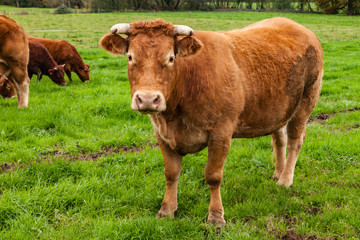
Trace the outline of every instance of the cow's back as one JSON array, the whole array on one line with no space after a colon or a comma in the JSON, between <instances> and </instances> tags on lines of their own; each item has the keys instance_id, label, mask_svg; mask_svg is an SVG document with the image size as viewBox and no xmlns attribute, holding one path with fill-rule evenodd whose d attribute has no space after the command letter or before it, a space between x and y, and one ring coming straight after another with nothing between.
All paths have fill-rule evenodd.
<instances>
[{"instance_id":1,"label":"cow's back","mask_svg":"<svg viewBox=\"0 0 360 240\"><path fill-rule=\"evenodd\" d=\"M54 59L58 64L71 64L75 61L80 61L77 59L81 58L77 51L75 47L68 42L64 40L59 40L43 38L37 37L29 36L29 39L40 43L45 47L46 47L49 52Z\"/></svg>"},{"instance_id":2,"label":"cow's back","mask_svg":"<svg viewBox=\"0 0 360 240\"><path fill-rule=\"evenodd\" d=\"M59 64L61 64L61 61L58 61L64 59L64 55L70 54L64 43L65 41L50 39L43 38L37 37L29 36L29 40L34 41L32 42L37 42L41 44L48 50L51 55L56 61Z\"/></svg>"},{"instance_id":3,"label":"cow's back","mask_svg":"<svg viewBox=\"0 0 360 240\"><path fill-rule=\"evenodd\" d=\"M323 61L322 50L320 43L316 37L311 31L300 25L286 18L274 18L255 23L243 29L223 33L230 38L233 43L233 56L237 64L245 76L241 81L242 83L245 101L244 108L239 117L238 132L238 137L252 137L269 134L287 123L294 113L301 100L302 95L306 88L314 84L318 79L321 74Z\"/></svg>"},{"instance_id":4,"label":"cow's back","mask_svg":"<svg viewBox=\"0 0 360 240\"><path fill-rule=\"evenodd\" d=\"M316 81L322 69L322 51L320 43L313 33L300 25L286 18L274 18L253 24L243 29L226 32L216 32L196 31L194 36L203 42L203 49L194 56L178 59L178 86L179 104L184 117L195 120L203 129L208 129L225 114L238 123L233 137L255 137L269 134L285 125L295 112L305 88ZM200 112L204 113L199 116Z\"/></svg>"},{"instance_id":5,"label":"cow's back","mask_svg":"<svg viewBox=\"0 0 360 240\"><path fill-rule=\"evenodd\" d=\"M23 29L13 20L4 15L0 15L0 36L1 34L0 43L0 58L6 61L11 60L24 59L20 61L28 63L28 53L27 38L25 33Z\"/></svg>"}]
</instances>

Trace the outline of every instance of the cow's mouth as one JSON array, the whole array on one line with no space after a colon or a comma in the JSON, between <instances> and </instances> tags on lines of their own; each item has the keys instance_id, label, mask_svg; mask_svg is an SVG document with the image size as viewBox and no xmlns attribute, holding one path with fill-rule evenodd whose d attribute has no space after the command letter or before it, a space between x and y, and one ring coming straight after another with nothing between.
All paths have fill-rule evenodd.
<instances>
[{"instance_id":1,"label":"cow's mouth","mask_svg":"<svg viewBox=\"0 0 360 240\"><path fill-rule=\"evenodd\" d=\"M155 115L161 112L162 111L152 110L136 110L140 113L146 115L146 114Z\"/></svg>"}]
</instances>

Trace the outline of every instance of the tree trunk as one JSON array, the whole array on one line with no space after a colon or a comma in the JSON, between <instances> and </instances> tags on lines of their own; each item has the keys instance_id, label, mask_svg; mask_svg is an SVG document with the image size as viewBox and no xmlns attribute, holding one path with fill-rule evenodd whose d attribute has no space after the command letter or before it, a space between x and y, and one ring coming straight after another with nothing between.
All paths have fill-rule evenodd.
<instances>
[{"instance_id":1,"label":"tree trunk","mask_svg":"<svg viewBox=\"0 0 360 240\"><path fill-rule=\"evenodd\" d=\"M300 3L300 11L303 12L304 10L304 0L301 0Z\"/></svg>"},{"instance_id":2,"label":"tree trunk","mask_svg":"<svg viewBox=\"0 0 360 240\"><path fill-rule=\"evenodd\" d=\"M348 15L353 15L354 11L353 4L353 0L348 0Z\"/></svg>"},{"instance_id":3,"label":"tree trunk","mask_svg":"<svg viewBox=\"0 0 360 240\"><path fill-rule=\"evenodd\" d=\"M309 0L308 3L308 7L311 12L314 12L312 8L311 7L311 1Z\"/></svg>"}]
</instances>

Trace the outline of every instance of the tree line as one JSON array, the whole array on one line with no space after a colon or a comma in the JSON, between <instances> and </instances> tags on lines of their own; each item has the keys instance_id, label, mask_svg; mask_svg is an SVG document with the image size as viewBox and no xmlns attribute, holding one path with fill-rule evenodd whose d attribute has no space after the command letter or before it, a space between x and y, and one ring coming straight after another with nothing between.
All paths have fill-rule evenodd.
<instances>
[{"instance_id":1,"label":"tree line","mask_svg":"<svg viewBox=\"0 0 360 240\"><path fill-rule=\"evenodd\" d=\"M360 14L360 0L0 0L0 5L11 5L19 7L37 7L54 8L61 5L71 8L85 9L90 12L111 11L141 10L162 11L197 10L203 11L222 10L237 10L272 11L280 10L284 11L305 12L321 12L329 14L345 13L349 15L356 15Z\"/></svg>"}]
</instances>

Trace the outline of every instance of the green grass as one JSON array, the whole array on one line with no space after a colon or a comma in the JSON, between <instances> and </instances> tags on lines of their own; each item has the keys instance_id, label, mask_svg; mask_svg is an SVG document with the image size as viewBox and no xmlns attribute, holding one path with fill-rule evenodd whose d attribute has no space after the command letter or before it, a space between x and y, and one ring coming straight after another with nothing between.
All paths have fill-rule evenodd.
<instances>
[{"instance_id":1,"label":"green grass","mask_svg":"<svg viewBox=\"0 0 360 240\"><path fill-rule=\"evenodd\" d=\"M358 239L360 235L360 111L343 112L344 109L360 108L360 74L359 53L360 49L359 30L349 31L328 29L360 29L360 17L281 13L314 30L322 42L325 59L325 72L321 96L313 116L323 113L335 114L324 122L311 122L307 128L307 136L297 163L293 186L289 189L278 188L270 178L274 170L270 137L234 140L225 164L222 194L225 215L228 225L219 234L215 228L206 224L209 199L209 191L203 175L208 150L184 157L178 192L178 210L174 220L155 218L165 191L162 154L154 144L156 141L149 118L130 110L130 89L127 79L125 58L111 56L98 47L98 41L109 29L112 24L137 20L162 18L177 24L185 24L200 30L224 30L241 27L261 19L280 15L280 13L218 12L188 12L130 13L52 15L48 14L10 15L30 33L35 30L67 30L67 32L34 32L35 35L69 40L77 47L85 62L91 65L91 82L84 84L74 75L74 82L64 87L57 86L46 77L38 84L34 78L30 85L30 103L28 109L18 109L16 99L8 100L0 99L0 164L15 164L15 169L0 172L0 239L183 239L277 239L283 237L293 237L331 239ZM137 147L135 152L124 152L125 147Z\"/></svg>"}]
</instances>

